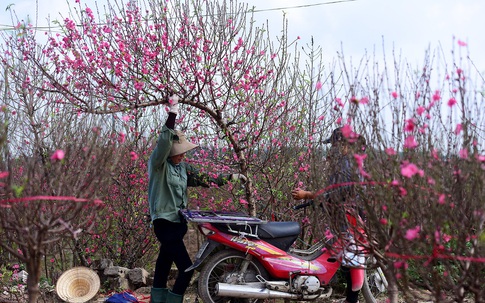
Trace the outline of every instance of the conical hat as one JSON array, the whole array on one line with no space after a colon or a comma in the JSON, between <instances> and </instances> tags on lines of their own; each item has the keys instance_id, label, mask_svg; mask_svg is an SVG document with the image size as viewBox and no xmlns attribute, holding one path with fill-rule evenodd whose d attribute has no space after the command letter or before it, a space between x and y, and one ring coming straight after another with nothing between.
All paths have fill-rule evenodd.
<instances>
[{"instance_id":1,"label":"conical hat","mask_svg":"<svg viewBox=\"0 0 485 303\"><path fill-rule=\"evenodd\" d=\"M100 288L100 279L96 272L86 267L75 267L63 273L58 280L56 286L56 291L59 297L65 302L78 303L86 302L92 299L98 292Z\"/></svg>"},{"instance_id":2,"label":"conical hat","mask_svg":"<svg viewBox=\"0 0 485 303\"><path fill-rule=\"evenodd\" d=\"M184 133L176 129L173 144L170 152L170 156L173 156L181 154L186 152L197 147L198 147L198 145L188 141Z\"/></svg>"}]
</instances>

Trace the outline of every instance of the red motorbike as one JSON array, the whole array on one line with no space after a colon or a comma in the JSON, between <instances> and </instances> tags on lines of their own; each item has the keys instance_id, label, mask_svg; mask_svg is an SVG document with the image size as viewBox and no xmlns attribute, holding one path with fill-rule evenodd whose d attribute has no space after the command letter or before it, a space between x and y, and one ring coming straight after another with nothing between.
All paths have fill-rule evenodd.
<instances>
[{"instance_id":1,"label":"red motorbike","mask_svg":"<svg viewBox=\"0 0 485 303\"><path fill-rule=\"evenodd\" d=\"M332 293L331 282L342 263L342 254L335 253L336 250L327 249L326 241L321 241L306 250L293 249L293 244L300 235L301 229L299 222L269 222L241 213L212 211L182 210L181 214L187 221L197 223L199 230L207 238L196 255L193 265L187 271L201 267L198 282L198 294L204 303L235 302L262 302L266 299L275 299L307 301L330 297ZM371 274L364 267L355 269L355 271L364 271L362 293L366 303L376 303L375 295L388 286L381 270L373 270ZM312 205L308 202L294 208L296 209ZM349 222L355 222L348 213ZM336 241L335 246L342 246Z\"/></svg>"}]
</instances>

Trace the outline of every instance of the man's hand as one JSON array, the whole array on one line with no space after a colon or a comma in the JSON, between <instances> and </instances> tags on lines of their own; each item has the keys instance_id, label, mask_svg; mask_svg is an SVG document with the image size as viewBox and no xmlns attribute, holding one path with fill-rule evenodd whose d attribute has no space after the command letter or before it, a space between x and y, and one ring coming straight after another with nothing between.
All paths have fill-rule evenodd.
<instances>
[{"instance_id":1,"label":"man's hand","mask_svg":"<svg viewBox=\"0 0 485 303\"><path fill-rule=\"evenodd\" d=\"M314 198L314 194L312 192L299 189L295 189L293 190L292 191L292 196L295 200L312 199Z\"/></svg>"}]
</instances>

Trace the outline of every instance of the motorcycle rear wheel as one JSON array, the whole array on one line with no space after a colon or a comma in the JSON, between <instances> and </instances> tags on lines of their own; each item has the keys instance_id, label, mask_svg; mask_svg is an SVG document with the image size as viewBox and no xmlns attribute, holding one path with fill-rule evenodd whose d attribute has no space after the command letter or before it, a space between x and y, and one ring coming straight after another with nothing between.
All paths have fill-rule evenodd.
<instances>
[{"instance_id":1,"label":"motorcycle rear wheel","mask_svg":"<svg viewBox=\"0 0 485 303\"><path fill-rule=\"evenodd\" d=\"M265 300L239 298L221 297L216 295L216 284L220 282L226 283L237 284L236 278L240 278L239 273L244 260L249 262L247 269L242 275L243 280L246 282L258 282L256 276L260 274L263 278L268 279L268 274L264 267L255 259L247 260L245 254L241 252L229 249L220 251L213 255L207 262L201 270L198 282L198 294L204 303L261 303Z\"/></svg>"}]
</instances>

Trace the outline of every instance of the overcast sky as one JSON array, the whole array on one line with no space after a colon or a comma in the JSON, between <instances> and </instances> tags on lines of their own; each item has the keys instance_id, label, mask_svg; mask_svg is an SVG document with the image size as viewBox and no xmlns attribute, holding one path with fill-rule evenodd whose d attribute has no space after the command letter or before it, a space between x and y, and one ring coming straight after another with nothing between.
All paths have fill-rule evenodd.
<instances>
[{"instance_id":1,"label":"overcast sky","mask_svg":"<svg viewBox=\"0 0 485 303\"><path fill-rule=\"evenodd\" d=\"M283 12L288 17L290 40L299 36L301 45L306 45L313 36L315 43L323 47L325 61L332 61L343 47L345 58L360 59L366 51L381 56L383 45L387 56L391 55L392 50L400 52L407 61L414 65L422 64L426 49L434 50L441 46L446 56L450 55L453 46L463 52L469 52L471 58L480 71L485 71L485 35L483 31L485 27L485 0L357 0L351 1L328 0L245 0L250 6L254 6L256 10L255 16L262 25L269 18L271 34L277 35L281 29ZM52 19L59 18L59 12L67 16L67 1L75 2L73 0L0 0L0 25L11 25L10 18L5 9L11 3L20 19L28 15L34 18L37 10L39 16L37 21L38 27L47 25L46 18L50 15ZM457 40L467 43L467 49L457 46ZM81 3L93 3L93 0L81 0ZM453 45L453 36L456 40Z\"/></svg>"},{"instance_id":2,"label":"overcast sky","mask_svg":"<svg viewBox=\"0 0 485 303\"><path fill-rule=\"evenodd\" d=\"M336 52L343 49L346 58L360 59L366 50L371 53L382 54L383 40L387 57L391 55L392 50L399 52L412 64L422 64L425 56L425 52L429 47L432 51L441 46L446 55L451 55L452 47L459 48L465 55L467 51L481 71L485 71L485 15L485 0L359 0L342 2L334 1L308 0L245 0L262 12L255 13L259 19L269 19L277 31L281 26L281 16L285 13L289 21L290 35L301 37L301 43L307 44L313 36L315 42L323 47L324 55L329 61L336 56ZM458 47L458 40L465 42L468 48ZM265 11L272 8L285 8L281 10ZM308 6L320 3L330 3L321 5Z\"/></svg>"}]
</instances>

